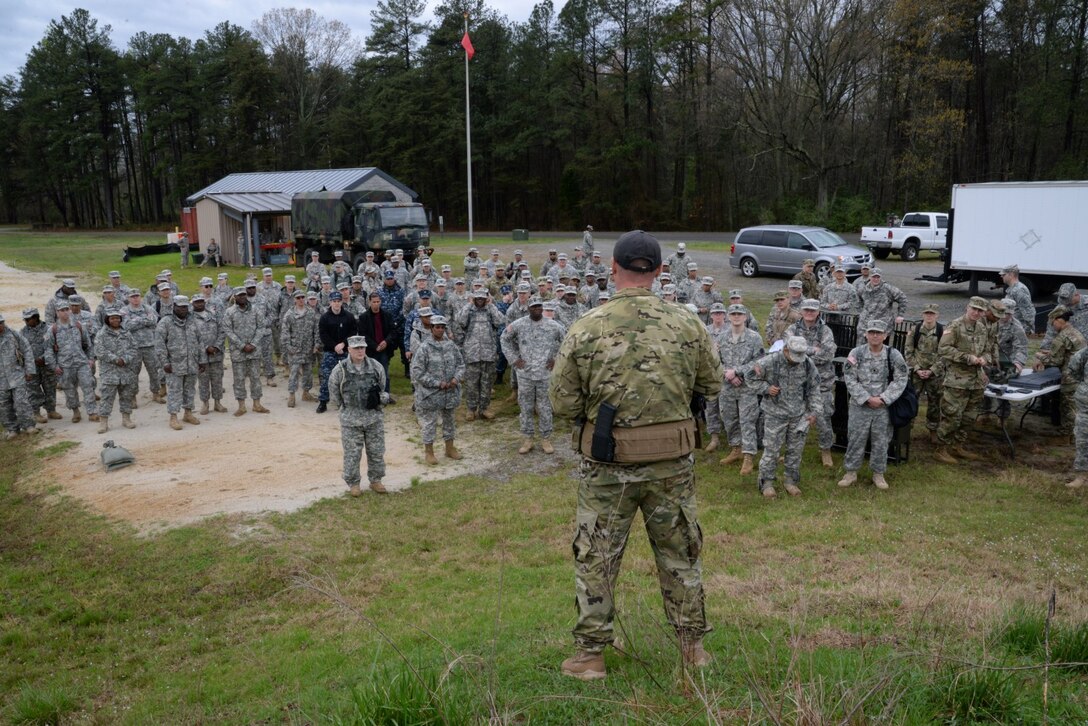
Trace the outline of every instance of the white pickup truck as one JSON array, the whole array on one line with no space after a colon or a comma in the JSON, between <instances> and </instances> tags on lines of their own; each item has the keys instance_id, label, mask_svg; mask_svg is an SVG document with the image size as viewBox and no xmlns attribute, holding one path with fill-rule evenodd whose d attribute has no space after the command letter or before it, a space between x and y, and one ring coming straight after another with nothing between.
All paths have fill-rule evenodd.
<instances>
[{"instance_id":1,"label":"white pickup truck","mask_svg":"<svg viewBox=\"0 0 1088 726\"><path fill-rule=\"evenodd\" d=\"M944 213L922 212L911 212L904 216L899 226L889 227L862 227L860 242L869 248L877 259L886 259L892 252L896 252L904 261L914 261L921 250L941 250L945 249L948 223L948 215Z\"/></svg>"}]
</instances>

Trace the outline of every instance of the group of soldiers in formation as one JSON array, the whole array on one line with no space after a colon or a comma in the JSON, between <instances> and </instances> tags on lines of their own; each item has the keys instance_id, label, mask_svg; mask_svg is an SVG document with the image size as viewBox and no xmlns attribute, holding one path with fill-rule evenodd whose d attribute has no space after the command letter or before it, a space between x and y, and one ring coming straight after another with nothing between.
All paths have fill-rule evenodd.
<instances>
[{"instance_id":1,"label":"group of soldiers in formation","mask_svg":"<svg viewBox=\"0 0 1088 726\"><path fill-rule=\"evenodd\" d=\"M359 460L365 449L371 489L383 492L384 448L381 407L396 402L389 392L389 363L398 351L413 388L413 408L421 425L426 463L438 464L433 446L441 423L446 458L457 459L454 412L465 399L467 420L494 418L491 393L508 368L520 411L521 455L539 447L552 454L553 418L547 389L558 348L574 320L608 301L615 290L588 229L571 256L552 248L535 277L521 249L506 264L495 249L486 260L470 247L459 278L447 264L435 270L425 250L411 265L398 250L378 262L371 251L354 272L338 250L330 268L313 255L300 284L293 274L276 283L271 268L233 288L226 272L202 279L195 295L183 296L165 269L147 291L125 285L114 270L94 313L68 278L48 301L43 314L33 307L23 311L24 329L15 332L0 319L0 370L4 371L0 413L6 437L37 432L36 425L58 418L56 390L63 390L73 423L82 420L81 407L105 434L117 398L123 426L133 428L139 372L146 369L152 400L166 404L172 429L201 423L194 413L224 412L224 361L229 354L237 415L269 412L262 402L264 386L276 387L277 364L287 368L287 407L297 406L296 393L324 414L331 400L340 411L345 454L344 479L353 494L360 494ZM740 474L749 475L762 437L758 482L763 495L773 497L779 454L784 450L786 492L799 495L801 455L810 425L815 428L823 466L832 468L837 345L828 323L837 316L856 315L859 344L840 365L849 396L849 439L840 486L853 485L868 446L874 485L884 489L891 428L886 409L910 382L928 401L926 420L938 460L947 463L980 458L968 446L966 425L979 412L989 377L1028 366L1027 332L1033 328L1035 309L1015 265L1005 269L1006 297L998 301L972 297L963 316L942 327L936 306L928 305L907 334L903 354L885 343L906 312L907 297L874 266L850 283L841 264L825 279L816 278L812 259L779 293L761 330L738 289L728 291L728 303L680 242L652 286L657 297L688 307L706 326L724 364L723 390L705 406L708 453L720 448L723 436L731 450L720 463L740 462ZM1088 381L1085 336L1088 332L1088 306L1071 283L1064 285L1034 365L1062 368L1062 442L1077 435L1074 488L1088 483ZM313 396L315 362L320 368L318 396Z\"/></svg>"}]
</instances>

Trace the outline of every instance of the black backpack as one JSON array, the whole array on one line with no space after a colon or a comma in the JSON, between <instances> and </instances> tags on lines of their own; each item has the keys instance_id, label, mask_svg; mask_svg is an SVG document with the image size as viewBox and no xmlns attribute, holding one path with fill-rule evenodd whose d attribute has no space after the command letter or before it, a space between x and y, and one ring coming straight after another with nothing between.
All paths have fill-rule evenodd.
<instances>
[{"instance_id":1,"label":"black backpack","mask_svg":"<svg viewBox=\"0 0 1088 726\"><path fill-rule=\"evenodd\" d=\"M919 412L919 397L908 374L908 379L902 394L888 405L889 418L894 428L898 428L909 425ZM889 384L894 379L891 361L891 353L894 349L889 347L887 360Z\"/></svg>"}]
</instances>

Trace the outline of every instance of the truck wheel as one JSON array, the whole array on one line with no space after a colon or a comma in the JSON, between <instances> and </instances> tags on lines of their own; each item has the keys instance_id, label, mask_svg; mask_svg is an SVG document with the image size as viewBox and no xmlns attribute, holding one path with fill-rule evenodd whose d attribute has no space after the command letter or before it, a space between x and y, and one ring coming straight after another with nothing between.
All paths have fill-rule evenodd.
<instances>
[{"instance_id":1,"label":"truck wheel","mask_svg":"<svg viewBox=\"0 0 1088 726\"><path fill-rule=\"evenodd\" d=\"M303 248L301 256L296 259L296 265L303 268L311 262L311 252L315 250L320 252L320 248L316 246L307 246Z\"/></svg>"},{"instance_id":2,"label":"truck wheel","mask_svg":"<svg viewBox=\"0 0 1088 726\"><path fill-rule=\"evenodd\" d=\"M830 268L830 264L827 262L819 262L814 268L814 273L818 281L822 284L828 277Z\"/></svg>"},{"instance_id":3,"label":"truck wheel","mask_svg":"<svg viewBox=\"0 0 1088 726\"><path fill-rule=\"evenodd\" d=\"M1039 289L1039 285L1036 280L1029 276L1023 276L1018 279L1027 287L1030 297L1034 300L1038 294L1042 294L1044 292Z\"/></svg>"},{"instance_id":4,"label":"truck wheel","mask_svg":"<svg viewBox=\"0 0 1088 726\"><path fill-rule=\"evenodd\" d=\"M890 254L890 249L882 248L878 248L873 250L873 254L875 258L880 260L884 260L888 258Z\"/></svg>"},{"instance_id":5,"label":"truck wheel","mask_svg":"<svg viewBox=\"0 0 1088 726\"><path fill-rule=\"evenodd\" d=\"M755 277L758 273L758 265L754 259L750 257L746 257L740 261L739 268L741 273L744 277L751 278Z\"/></svg>"},{"instance_id":6,"label":"truck wheel","mask_svg":"<svg viewBox=\"0 0 1088 726\"><path fill-rule=\"evenodd\" d=\"M352 257L352 267L354 274L358 274L361 275L360 268L365 265L366 260L366 256L365 252L359 252Z\"/></svg>"},{"instance_id":7,"label":"truck wheel","mask_svg":"<svg viewBox=\"0 0 1088 726\"><path fill-rule=\"evenodd\" d=\"M913 242L907 242L901 250L900 255L902 260L910 262L918 259L919 251L918 243Z\"/></svg>"}]
</instances>

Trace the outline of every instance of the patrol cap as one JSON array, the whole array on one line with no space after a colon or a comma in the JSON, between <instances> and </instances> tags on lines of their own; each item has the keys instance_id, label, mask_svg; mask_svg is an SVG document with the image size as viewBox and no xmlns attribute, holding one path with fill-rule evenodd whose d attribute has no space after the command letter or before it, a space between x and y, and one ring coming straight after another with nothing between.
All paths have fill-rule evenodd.
<instances>
[{"instance_id":1,"label":"patrol cap","mask_svg":"<svg viewBox=\"0 0 1088 726\"><path fill-rule=\"evenodd\" d=\"M329 298L329 302L336 301L343 301L343 295L338 291L330 293Z\"/></svg>"},{"instance_id":2,"label":"patrol cap","mask_svg":"<svg viewBox=\"0 0 1088 726\"><path fill-rule=\"evenodd\" d=\"M556 286L554 291L557 296L565 295L566 291L566 287L567 286L563 285Z\"/></svg>"},{"instance_id":3,"label":"patrol cap","mask_svg":"<svg viewBox=\"0 0 1088 726\"><path fill-rule=\"evenodd\" d=\"M309 300L313 299L314 300L319 299L319 294L315 291L310 291L306 293L306 299Z\"/></svg>"},{"instance_id":4,"label":"patrol cap","mask_svg":"<svg viewBox=\"0 0 1088 726\"><path fill-rule=\"evenodd\" d=\"M726 313L726 306L722 303L716 302L711 304L709 311L710 314L721 313Z\"/></svg>"},{"instance_id":5,"label":"patrol cap","mask_svg":"<svg viewBox=\"0 0 1088 726\"><path fill-rule=\"evenodd\" d=\"M414 276L413 281L425 281L428 279L427 275L420 273L418 273Z\"/></svg>"},{"instance_id":6,"label":"patrol cap","mask_svg":"<svg viewBox=\"0 0 1088 726\"><path fill-rule=\"evenodd\" d=\"M1001 270L1001 274L1015 274L1019 275L1020 270L1017 264L1012 264L1005 267Z\"/></svg>"},{"instance_id":7,"label":"patrol cap","mask_svg":"<svg viewBox=\"0 0 1088 726\"><path fill-rule=\"evenodd\" d=\"M663 281L672 279L670 273L664 272L659 275L659 280Z\"/></svg>"},{"instance_id":8,"label":"patrol cap","mask_svg":"<svg viewBox=\"0 0 1088 726\"><path fill-rule=\"evenodd\" d=\"M662 294L668 295L672 294L676 294L676 286L670 283L663 286L661 290Z\"/></svg>"},{"instance_id":9,"label":"patrol cap","mask_svg":"<svg viewBox=\"0 0 1088 726\"><path fill-rule=\"evenodd\" d=\"M141 294L140 290L135 288L133 288L129 290L128 295L129 298L134 297L142 295Z\"/></svg>"},{"instance_id":10,"label":"patrol cap","mask_svg":"<svg viewBox=\"0 0 1088 726\"><path fill-rule=\"evenodd\" d=\"M316 250L312 250L310 254L311 254L311 257L316 258L318 258L320 253Z\"/></svg>"},{"instance_id":11,"label":"patrol cap","mask_svg":"<svg viewBox=\"0 0 1088 726\"><path fill-rule=\"evenodd\" d=\"M70 310L70 305L67 300L58 300L55 304L55 310Z\"/></svg>"},{"instance_id":12,"label":"patrol cap","mask_svg":"<svg viewBox=\"0 0 1088 726\"><path fill-rule=\"evenodd\" d=\"M680 241L677 245L677 251L682 252L686 250L686 243Z\"/></svg>"},{"instance_id":13,"label":"patrol cap","mask_svg":"<svg viewBox=\"0 0 1088 726\"><path fill-rule=\"evenodd\" d=\"M747 308L743 305L739 304L733 304L728 307L728 314L747 314L748 312Z\"/></svg>"},{"instance_id":14,"label":"patrol cap","mask_svg":"<svg viewBox=\"0 0 1088 726\"><path fill-rule=\"evenodd\" d=\"M598 301L606 301L611 298L611 294L607 291L601 291L598 296Z\"/></svg>"},{"instance_id":15,"label":"patrol cap","mask_svg":"<svg viewBox=\"0 0 1088 726\"><path fill-rule=\"evenodd\" d=\"M888 331L883 320L874 318L868 322L865 328L865 332L877 332L884 333Z\"/></svg>"},{"instance_id":16,"label":"patrol cap","mask_svg":"<svg viewBox=\"0 0 1088 726\"><path fill-rule=\"evenodd\" d=\"M601 253L602 252L594 250L591 256L594 257L601 257Z\"/></svg>"},{"instance_id":17,"label":"patrol cap","mask_svg":"<svg viewBox=\"0 0 1088 726\"><path fill-rule=\"evenodd\" d=\"M111 285L104 285L101 291L103 294L115 292L115 288Z\"/></svg>"},{"instance_id":18,"label":"patrol cap","mask_svg":"<svg viewBox=\"0 0 1088 726\"><path fill-rule=\"evenodd\" d=\"M200 301L201 302L206 302L207 298L203 295L199 293L193 295L189 300L193 303ZM176 300L175 303L176 305Z\"/></svg>"},{"instance_id":19,"label":"patrol cap","mask_svg":"<svg viewBox=\"0 0 1088 726\"><path fill-rule=\"evenodd\" d=\"M418 292L418 298L425 299L423 298L429 299L432 297L432 293L429 289L425 289Z\"/></svg>"},{"instance_id":20,"label":"patrol cap","mask_svg":"<svg viewBox=\"0 0 1088 726\"><path fill-rule=\"evenodd\" d=\"M372 259L374 258L374 252L368 250L365 254L366 259L367 258Z\"/></svg>"},{"instance_id":21,"label":"patrol cap","mask_svg":"<svg viewBox=\"0 0 1088 726\"><path fill-rule=\"evenodd\" d=\"M531 286L527 283L519 283L517 286L517 293L531 293Z\"/></svg>"},{"instance_id":22,"label":"patrol cap","mask_svg":"<svg viewBox=\"0 0 1088 726\"><path fill-rule=\"evenodd\" d=\"M184 295L179 295L174 298L173 305L176 307L189 307L190 301L188 297Z\"/></svg>"},{"instance_id":23,"label":"patrol cap","mask_svg":"<svg viewBox=\"0 0 1088 726\"><path fill-rule=\"evenodd\" d=\"M927 303L922 310L923 314L928 313L932 313L936 314L939 313L939 306L935 303Z\"/></svg>"},{"instance_id":24,"label":"patrol cap","mask_svg":"<svg viewBox=\"0 0 1088 726\"><path fill-rule=\"evenodd\" d=\"M877 267L873 267L870 272L870 276L878 276L882 277L882 272L881 268Z\"/></svg>"},{"instance_id":25,"label":"patrol cap","mask_svg":"<svg viewBox=\"0 0 1088 726\"><path fill-rule=\"evenodd\" d=\"M557 256L559 260L568 260L569 258L567 254L565 253L561 253Z\"/></svg>"},{"instance_id":26,"label":"patrol cap","mask_svg":"<svg viewBox=\"0 0 1088 726\"><path fill-rule=\"evenodd\" d=\"M571 274L566 271L562 271L558 276L560 280L567 279L571 279Z\"/></svg>"},{"instance_id":27,"label":"patrol cap","mask_svg":"<svg viewBox=\"0 0 1088 726\"><path fill-rule=\"evenodd\" d=\"M566 295L577 295L577 288L573 286L566 286L564 293Z\"/></svg>"},{"instance_id":28,"label":"patrol cap","mask_svg":"<svg viewBox=\"0 0 1088 726\"><path fill-rule=\"evenodd\" d=\"M469 253L478 252L478 249L475 247L470 247L468 250Z\"/></svg>"},{"instance_id":29,"label":"patrol cap","mask_svg":"<svg viewBox=\"0 0 1088 726\"><path fill-rule=\"evenodd\" d=\"M704 276L701 280L701 284L706 285L713 285L715 282L714 278L710 276Z\"/></svg>"},{"instance_id":30,"label":"patrol cap","mask_svg":"<svg viewBox=\"0 0 1088 726\"><path fill-rule=\"evenodd\" d=\"M524 279L532 280L532 273L528 270L522 270L520 274L521 278Z\"/></svg>"},{"instance_id":31,"label":"patrol cap","mask_svg":"<svg viewBox=\"0 0 1088 726\"><path fill-rule=\"evenodd\" d=\"M431 321L432 327L446 327L448 322L446 317L439 315L433 315Z\"/></svg>"},{"instance_id":32,"label":"patrol cap","mask_svg":"<svg viewBox=\"0 0 1088 726\"><path fill-rule=\"evenodd\" d=\"M421 266L429 266L431 265L431 261L429 258L423 257L420 262Z\"/></svg>"},{"instance_id":33,"label":"patrol cap","mask_svg":"<svg viewBox=\"0 0 1088 726\"><path fill-rule=\"evenodd\" d=\"M550 311L555 312L558 306L555 300L544 301L543 307L545 311Z\"/></svg>"},{"instance_id":34,"label":"patrol cap","mask_svg":"<svg viewBox=\"0 0 1088 726\"><path fill-rule=\"evenodd\" d=\"M472 294L473 299L479 299L481 298L486 299L488 296L488 291L481 289L477 290L474 290Z\"/></svg>"},{"instance_id":35,"label":"patrol cap","mask_svg":"<svg viewBox=\"0 0 1088 726\"><path fill-rule=\"evenodd\" d=\"M1007 311L1005 304L1002 300L991 300L990 303L990 310L998 316L1003 316Z\"/></svg>"},{"instance_id":36,"label":"patrol cap","mask_svg":"<svg viewBox=\"0 0 1088 726\"><path fill-rule=\"evenodd\" d=\"M1014 300L1010 298L1006 297L1001 300L1006 312L1011 312L1015 310L1016 304Z\"/></svg>"},{"instance_id":37,"label":"patrol cap","mask_svg":"<svg viewBox=\"0 0 1088 726\"><path fill-rule=\"evenodd\" d=\"M1068 321L1072 314L1072 311L1063 306L1059 305L1054 308L1048 315L1048 320L1052 321L1058 318L1061 318Z\"/></svg>"},{"instance_id":38,"label":"patrol cap","mask_svg":"<svg viewBox=\"0 0 1088 726\"><path fill-rule=\"evenodd\" d=\"M347 340L347 347L352 348L363 348L367 347L366 338L360 335L349 336Z\"/></svg>"},{"instance_id":39,"label":"patrol cap","mask_svg":"<svg viewBox=\"0 0 1088 726\"><path fill-rule=\"evenodd\" d=\"M698 265L696 262L692 261L688 262L686 266L689 271L698 269Z\"/></svg>"},{"instance_id":40,"label":"patrol cap","mask_svg":"<svg viewBox=\"0 0 1088 726\"><path fill-rule=\"evenodd\" d=\"M799 307L803 310L820 310L820 301L812 298L808 298L803 300Z\"/></svg>"},{"instance_id":41,"label":"patrol cap","mask_svg":"<svg viewBox=\"0 0 1088 726\"><path fill-rule=\"evenodd\" d=\"M462 278L457 278L455 279L454 280L454 285L464 285L465 283L464 279Z\"/></svg>"},{"instance_id":42,"label":"patrol cap","mask_svg":"<svg viewBox=\"0 0 1088 726\"><path fill-rule=\"evenodd\" d=\"M68 302L72 305L82 305L84 301L82 296L74 294L68 297Z\"/></svg>"},{"instance_id":43,"label":"patrol cap","mask_svg":"<svg viewBox=\"0 0 1088 726\"><path fill-rule=\"evenodd\" d=\"M803 283L799 280L791 280L788 284L788 289L803 289Z\"/></svg>"},{"instance_id":44,"label":"patrol cap","mask_svg":"<svg viewBox=\"0 0 1088 726\"><path fill-rule=\"evenodd\" d=\"M785 348L789 351L791 359L798 362L802 361L807 357L808 345L806 339L800 336L790 336L787 339Z\"/></svg>"},{"instance_id":45,"label":"patrol cap","mask_svg":"<svg viewBox=\"0 0 1088 726\"><path fill-rule=\"evenodd\" d=\"M863 270L871 270L872 268L872 264L867 262L862 264L860 269Z\"/></svg>"},{"instance_id":46,"label":"patrol cap","mask_svg":"<svg viewBox=\"0 0 1088 726\"><path fill-rule=\"evenodd\" d=\"M273 274L273 270L269 267L266 267L262 269L262 275L271 275Z\"/></svg>"},{"instance_id":47,"label":"patrol cap","mask_svg":"<svg viewBox=\"0 0 1088 726\"><path fill-rule=\"evenodd\" d=\"M477 278L472 281L472 285L475 289L477 287L481 287L485 284L484 283L483 279L479 278Z\"/></svg>"},{"instance_id":48,"label":"patrol cap","mask_svg":"<svg viewBox=\"0 0 1088 726\"><path fill-rule=\"evenodd\" d=\"M0 314L0 323L6 323L4 315L1 313Z\"/></svg>"},{"instance_id":49,"label":"patrol cap","mask_svg":"<svg viewBox=\"0 0 1088 726\"><path fill-rule=\"evenodd\" d=\"M245 279L244 286L247 288L256 288L257 284L256 280L251 278Z\"/></svg>"},{"instance_id":50,"label":"patrol cap","mask_svg":"<svg viewBox=\"0 0 1088 726\"><path fill-rule=\"evenodd\" d=\"M201 286L213 286L213 280L209 277L204 277L200 279L199 284Z\"/></svg>"},{"instance_id":51,"label":"patrol cap","mask_svg":"<svg viewBox=\"0 0 1088 726\"><path fill-rule=\"evenodd\" d=\"M37 308L27 308L22 311L22 319L27 320L35 316L41 316Z\"/></svg>"},{"instance_id":52,"label":"patrol cap","mask_svg":"<svg viewBox=\"0 0 1088 726\"><path fill-rule=\"evenodd\" d=\"M300 289L296 289L293 294L294 299L295 298L305 298L306 296L306 292L305 292Z\"/></svg>"},{"instance_id":53,"label":"patrol cap","mask_svg":"<svg viewBox=\"0 0 1088 726\"><path fill-rule=\"evenodd\" d=\"M172 289L169 283L165 282L161 282L156 286L156 290L161 291L168 290Z\"/></svg>"},{"instance_id":54,"label":"patrol cap","mask_svg":"<svg viewBox=\"0 0 1088 726\"><path fill-rule=\"evenodd\" d=\"M221 280L226 280L228 277L228 273L224 272L220 272L222 273L218 273L217 278Z\"/></svg>"},{"instance_id":55,"label":"patrol cap","mask_svg":"<svg viewBox=\"0 0 1088 726\"><path fill-rule=\"evenodd\" d=\"M624 269L638 273L647 273L656 270L662 263L660 244L656 238L641 230L633 230L622 235L615 244L613 251L613 258L617 265ZM677 249L683 249L683 243L679 244Z\"/></svg>"},{"instance_id":56,"label":"patrol cap","mask_svg":"<svg viewBox=\"0 0 1088 726\"><path fill-rule=\"evenodd\" d=\"M666 259L662 261L661 266L664 267L671 268L671 262L667 259Z\"/></svg>"},{"instance_id":57,"label":"patrol cap","mask_svg":"<svg viewBox=\"0 0 1088 726\"><path fill-rule=\"evenodd\" d=\"M75 280L71 278L66 278L62 280L62 286L67 287L75 287L76 285Z\"/></svg>"},{"instance_id":58,"label":"patrol cap","mask_svg":"<svg viewBox=\"0 0 1088 726\"><path fill-rule=\"evenodd\" d=\"M347 290L351 288L351 283L344 281L340 281L337 285L337 290Z\"/></svg>"},{"instance_id":59,"label":"patrol cap","mask_svg":"<svg viewBox=\"0 0 1088 726\"><path fill-rule=\"evenodd\" d=\"M548 250L549 255L550 254L553 254L557 252L557 249L553 248L552 248Z\"/></svg>"},{"instance_id":60,"label":"patrol cap","mask_svg":"<svg viewBox=\"0 0 1088 726\"><path fill-rule=\"evenodd\" d=\"M729 291L729 299L738 299L743 297L741 290L737 289L733 289Z\"/></svg>"},{"instance_id":61,"label":"patrol cap","mask_svg":"<svg viewBox=\"0 0 1088 726\"><path fill-rule=\"evenodd\" d=\"M783 300L788 297L788 293L784 290L780 290L775 292L773 299L777 301L778 300Z\"/></svg>"},{"instance_id":62,"label":"patrol cap","mask_svg":"<svg viewBox=\"0 0 1088 726\"><path fill-rule=\"evenodd\" d=\"M161 273L159 273L165 276L171 276L173 272L169 269L163 269Z\"/></svg>"},{"instance_id":63,"label":"patrol cap","mask_svg":"<svg viewBox=\"0 0 1088 726\"><path fill-rule=\"evenodd\" d=\"M1058 297L1061 299L1071 299L1073 295L1077 292L1076 286L1072 282L1068 282L1061 285L1058 292Z\"/></svg>"},{"instance_id":64,"label":"patrol cap","mask_svg":"<svg viewBox=\"0 0 1088 726\"><path fill-rule=\"evenodd\" d=\"M534 298L528 303L528 307L532 308L533 307L538 307L544 305L544 301L538 298Z\"/></svg>"},{"instance_id":65,"label":"patrol cap","mask_svg":"<svg viewBox=\"0 0 1088 726\"><path fill-rule=\"evenodd\" d=\"M441 266L441 272L452 272L452 268L451 265L446 264Z\"/></svg>"},{"instance_id":66,"label":"patrol cap","mask_svg":"<svg viewBox=\"0 0 1088 726\"><path fill-rule=\"evenodd\" d=\"M332 279L331 276L327 275L323 275L320 277L320 281L322 284L327 283L331 283Z\"/></svg>"},{"instance_id":67,"label":"patrol cap","mask_svg":"<svg viewBox=\"0 0 1088 726\"><path fill-rule=\"evenodd\" d=\"M242 286L238 286L233 288L233 293L235 296L240 295L248 295L246 288Z\"/></svg>"},{"instance_id":68,"label":"patrol cap","mask_svg":"<svg viewBox=\"0 0 1088 726\"><path fill-rule=\"evenodd\" d=\"M585 273L584 277L588 280L590 278L596 278L596 274L594 271L588 270Z\"/></svg>"},{"instance_id":69,"label":"patrol cap","mask_svg":"<svg viewBox=\"0 0 1088 726\"><path fill-rule=\"evenodd\" d=\"M520 249L516 249L513 254L516 255L523 255L523 251Z\"/></svg>"},{"instance_id":70,"label":"patrol cap","mask_svg":"<svg viewBox=\"0 0 1088 726\"><path fill-rule=\"evenodd\" d=\"M845 266L841 263L836 263L833 267L833 272L844 272L845 274Z\"/></svg>"},{"instance_id":71,"label":"patrol cap","mask_svg":"<svg viewBox=\"0 0 1088 726\"><path fill-rule=\"evenodd\" d=\"M386 279L390 279L395 278L395 274L393 270L386 270L384 274L384 278Z\"/></svg>"},{"instance_id":72,"label":"patrol cap","mask_svg":"<svg viewBox=\"0 0 1088 726\"><path fill-rule=\"evenodd\" d=\"M362 280L362 276L361 276L357 274L356 275L352 275L351 280L352 284L356 283L360 283L361 285Z\"/></svg>"},{"instance_id":73,"label":"patrol cap","mask_svg":"<svg viewBox=\"0 0 1088 726\"><path fill-rule=\"evenodd\" d=\"M296 275L292 275L288 274L290 275L285 275L284 280L285 284L287 282L296 282Z\"/></svg>"},{"instance_id":74,"label":"patrol cap","mask_svg":"<svg viewBox=\"0 0 1088 726\"><path fill-rule=\"evenodd\" d=\"M500 253L501 252L497 249L493 248L491 251L491 254L494 255L499 255Z\"/></svg>"},{"instance_id":75,"label":"patrol cap","mask_svg":"<svg viewBox=\"0 0 1088 726\"><path fill-rule=\"evenodd\" d=\"M418 313L420 317L429 317L433 315L433 309L428 306L423 306L419 308Z\"/></svg>"},{"instance_id":76,"label":"patrol cap","mask_svg":"<svg viewBox=\"0 0 1088 726\"><path fill-rule=\"evenodd\" d=\"M121 273L115 270L108 273L108 277L113 278L119 278L121 277Z\"/></svg>"},{"instance_id":77,"label":"patrol cap","mask_svg":"<svg viewBox=\"0 0 1088 726\"><path fill-rule=\"evenodd\" d=\"M334 253L334 257L341 258L344 256L344 252L341 250L335 250Z\"/></svg>"},{"instance_id":78,"label":"patrol cap","mask_svg":"<svg viewBox=\"0 0 1088 726\"><path fill-rule=\"evenodd\" d=\"M445 279L439 278L435 283L435 287L438 288L445 288L447 287L447 283Z\"/></svg>"},{"instance_id":79,"label":"patrol cap","mask_svg":"<svg viewBox=\"0 0 1088 726\"><path fill-rule=\"evenodd\" d=\"M969 301L969 306L982 311L986 311L989 307L988 303L984 298L977 296L972 296Z\"/></svg>"}]
</instances>

